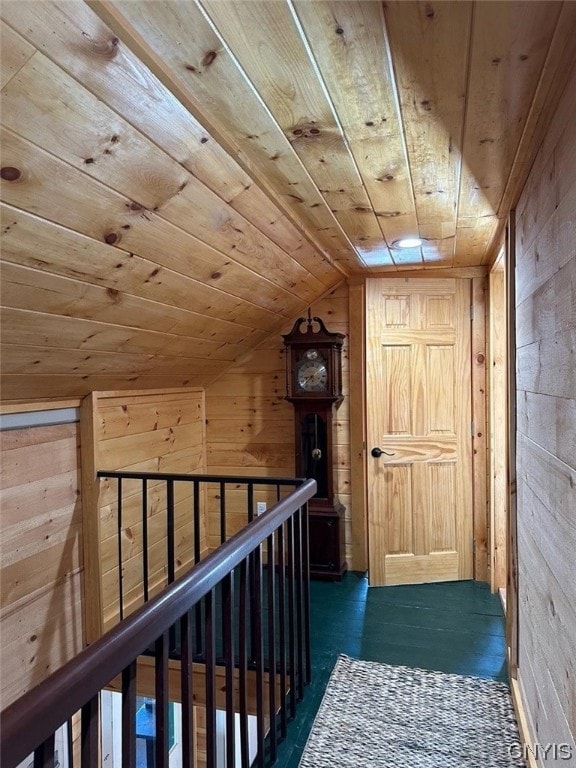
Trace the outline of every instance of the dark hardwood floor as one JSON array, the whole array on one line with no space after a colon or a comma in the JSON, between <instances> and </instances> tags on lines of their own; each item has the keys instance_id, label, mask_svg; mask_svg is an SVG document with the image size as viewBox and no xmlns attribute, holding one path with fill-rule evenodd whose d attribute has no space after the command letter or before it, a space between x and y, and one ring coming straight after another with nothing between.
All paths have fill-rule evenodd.
<instances>
[{"instance_id":1,"label":"dark hardwood floor","mask_svg":"<svg viewBox=\"0 0 576 768\"><path fill-rule=\"evenodd\" d=\"M507 681L506 652L504 618L499 598L491 593L487 584L470 581L374 588L369 588L365 574L350 572L339 583L312 581L311 588L312 684L305 691L304 701L300 703L297 717L289 726L287 739L280 745L277 766L281 768L296 768L333 667L339 654L346 654L355 658Z\"/></svg>"}]
</instances>

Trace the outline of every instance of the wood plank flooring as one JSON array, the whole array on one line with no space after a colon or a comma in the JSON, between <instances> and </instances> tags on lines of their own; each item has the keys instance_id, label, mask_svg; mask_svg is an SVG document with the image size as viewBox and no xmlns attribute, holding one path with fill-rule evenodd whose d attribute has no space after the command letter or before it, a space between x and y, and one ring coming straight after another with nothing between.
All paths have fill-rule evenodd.
<instances>
[{"instance_id":1,"label":"wood plank flooring","mask_svg":"<svg viewBox=\"0 0 576 768\"><path fill-rule=\"evenodd\" d=\"M498 596L491 594L487 583L468 581L370 588L364 574L351 572L339 583L311 582L311 621L313 680L299 706L297 717L289 726L287 739L279 746L278 768L296 768L336 659L341 652L356 658L508 681L507 674L504 617Z\"/></svg>"}]
</instances>

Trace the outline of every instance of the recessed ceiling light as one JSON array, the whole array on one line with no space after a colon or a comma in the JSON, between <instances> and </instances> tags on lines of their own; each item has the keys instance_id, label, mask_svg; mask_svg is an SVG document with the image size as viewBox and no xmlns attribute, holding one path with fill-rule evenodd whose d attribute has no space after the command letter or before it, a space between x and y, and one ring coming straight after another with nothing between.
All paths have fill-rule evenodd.
<instances>
[{"instance_id":1,"label":"recessed ceiling light","mask_svg":"<svg viewBox=\"0 0 576 768\"><path fill-rule=\"evenodd\" d=\"M392 242L392 247L397 248L405 249L414 248L421 246L423 242L423 238L413 237L408 237L406 238L399 239Z\"/></svg>"}]
</instances>

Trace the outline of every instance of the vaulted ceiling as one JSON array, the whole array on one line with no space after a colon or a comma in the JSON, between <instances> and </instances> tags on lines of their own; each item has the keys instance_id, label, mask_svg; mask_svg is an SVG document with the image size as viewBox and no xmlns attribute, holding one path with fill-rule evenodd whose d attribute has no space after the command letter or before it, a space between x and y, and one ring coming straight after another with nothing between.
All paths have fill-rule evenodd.
<instances>
[{"instance_id":1,"label":"vaulted ceiling","mask_svg":"<svg viewBox=\"0 0 576 768\"><path fill-rule=\"evenodd\" d=\"M238 358L347 276L489 265L500 245L505 220L518 195L576 55L576 2L454 2L282 0L61 0L5 0L2 4L2 88L3 378L5 398L81 394L97 387L205 385ZM422 247L401 249L394 244L402 237L422 237Z\"/></svg>"}]
</instances>

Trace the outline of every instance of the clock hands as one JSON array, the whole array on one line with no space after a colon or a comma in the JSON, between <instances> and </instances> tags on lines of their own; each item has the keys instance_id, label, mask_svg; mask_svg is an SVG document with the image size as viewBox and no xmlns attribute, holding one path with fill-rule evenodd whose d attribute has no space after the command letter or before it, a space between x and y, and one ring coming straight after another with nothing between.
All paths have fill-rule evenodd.
<instances>
[{"instance_id":1,"label":"clock hands","mask_svg":"<svg viewBox=\"0 0 576 768\"><path fill-rule=\"evenodd\" d=\"M324 364L317 361L302 365L301 367L298 376L300 386L306 389L310 389L320 387L327 378L327 371Z\"/></svg>"}]
</instances>

